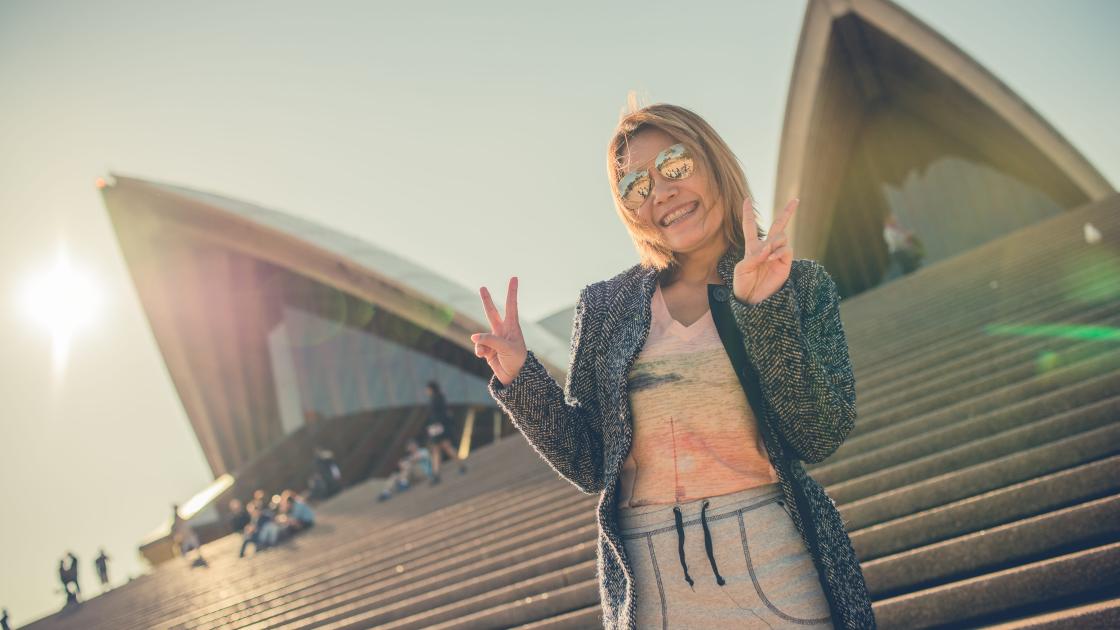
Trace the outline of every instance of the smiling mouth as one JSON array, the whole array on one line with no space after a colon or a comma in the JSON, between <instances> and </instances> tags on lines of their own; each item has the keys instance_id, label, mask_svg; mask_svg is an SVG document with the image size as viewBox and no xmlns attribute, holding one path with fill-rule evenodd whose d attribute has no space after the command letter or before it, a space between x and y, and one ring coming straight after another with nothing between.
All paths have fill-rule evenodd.
<instances>
[{"instance_id":1,"label":"smiling mouth","mask_svg":"<svg viewBox=\"0 0 1120 630\"><path fill-rule=\"evenodd\" d=\"M680 210L674 212L662 219L660 223L662 227L670 227L698 211L698 201L694 201L692 204Z\"/></svg>"}]
</instances>

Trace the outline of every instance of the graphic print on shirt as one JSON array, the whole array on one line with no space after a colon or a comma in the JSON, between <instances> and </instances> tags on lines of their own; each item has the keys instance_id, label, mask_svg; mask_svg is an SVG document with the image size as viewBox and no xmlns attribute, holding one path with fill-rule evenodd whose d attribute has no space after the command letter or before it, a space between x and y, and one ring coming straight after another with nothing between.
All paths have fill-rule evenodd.
<instances>
[{"instance_id":1,"label":"graphic print on shirt","mask_svg":"<svg viewBox=\"0 0 1120 630\"><path fill-rule=\"evenodd\" d=\"M709 314L687 327L671 319L658 289L653 298L653 321L648 339L627 377L634 424L634 439L620 478L619 505L623 507L677 503L725 494L777 481L777 476L770 463L751 410Z\"/></svg>"}]
</instances>

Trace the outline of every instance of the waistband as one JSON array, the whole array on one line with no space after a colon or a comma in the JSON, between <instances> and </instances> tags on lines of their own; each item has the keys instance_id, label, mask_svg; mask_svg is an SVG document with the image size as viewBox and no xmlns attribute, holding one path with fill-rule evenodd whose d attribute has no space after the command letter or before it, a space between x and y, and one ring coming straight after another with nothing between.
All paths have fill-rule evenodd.
<instances>
[{"instance_id":1,"label":"waistband","mask_svg":"<svg viewBox=\"0 0 1120 630\"><path fill-rule=\"evenodd\" d=\"M707 520L718 520L723 515L732 514L744 508L760 506L779 501L783 497L780 483L774 482L719 496L698 499L678 504L651 505L617 510L620 533L624 535L635 535L666 527L673 528L675 524L674 507L679 507L686 526L699 520L704 501L708 502L706 516Z\"/></svg>"}]
</instances>

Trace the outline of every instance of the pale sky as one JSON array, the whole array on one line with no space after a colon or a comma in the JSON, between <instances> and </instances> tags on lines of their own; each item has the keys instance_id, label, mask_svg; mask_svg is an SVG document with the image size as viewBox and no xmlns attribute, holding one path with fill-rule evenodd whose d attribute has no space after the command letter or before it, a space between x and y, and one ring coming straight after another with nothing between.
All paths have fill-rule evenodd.
<instances>
[{"instance_id":1,"label":"pale sky","mask_svg":"<svg viewBox=\"0 0 1120 630\"><path fill-rule=\"evenodd\" d=\"M0 207L5 245L0 251L0 445L3 449L0 489L0 600L18 625L59 607L57 559L69 549L79 555L85 592L96 592L92 560L101 545L109 552L114 583L143 571L136 544L168 514L170 503L186 500L211 479L136 296L94 181L110 171L178 184L261 204L307 218L392 250L470 288L485 284L500 291L509 275L520 276L522 317L537 319L573 301L581 287L632 265L637 258L610 204L602 153L629 90L690 107L709 120L740 156L765 215L769 216L786 94L804 6L801 1L604 3L600 2L80 2L0 1ZM1120 181L1120 138L1116 126L1119 3L1109 0L905 0L900 3L978 60L1034 107L1114 184ZM51 341L20 309L21 285L52 265L59 246L91 277L103 302L86 329L75 333L64 370L54 370Z\"/></svg>"}]
</instances>

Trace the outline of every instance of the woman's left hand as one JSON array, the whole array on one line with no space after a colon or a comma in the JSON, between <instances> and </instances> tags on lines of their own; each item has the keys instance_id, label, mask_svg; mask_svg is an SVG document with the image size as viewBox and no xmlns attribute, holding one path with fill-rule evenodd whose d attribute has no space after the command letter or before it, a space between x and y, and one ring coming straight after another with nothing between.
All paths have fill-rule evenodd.
<instances>
[{"instance_id":1,"label":"woman's left hand","mask_svg":"<svg viewBox=\"0 0 1120 630\"><path fill-rule=\"evenodd\" d=\"M793 257L786 233L786 228L800 201L795 197L774 220L764 240L759 239L751 200L748 196L744 201L742 212L742 223L745 239L744 257L734 268L733 293L740 302L758 304L775 293L784 285L790 273Z\"/></svg>"}]
</instances>

